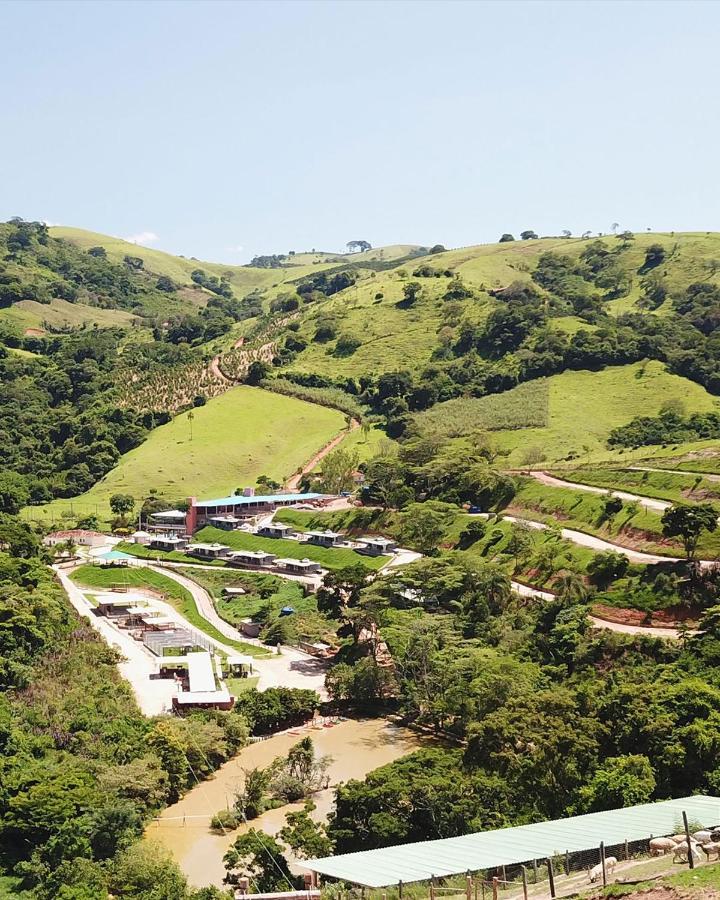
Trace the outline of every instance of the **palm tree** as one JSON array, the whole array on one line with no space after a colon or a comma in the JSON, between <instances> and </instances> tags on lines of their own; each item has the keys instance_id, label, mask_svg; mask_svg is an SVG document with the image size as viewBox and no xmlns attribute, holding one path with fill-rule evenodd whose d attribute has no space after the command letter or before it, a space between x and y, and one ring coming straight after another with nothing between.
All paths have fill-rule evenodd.
<instances>
[{"instance_id":1,"label":"palm tree","mask_svg":"<svg viewBox=\"0 0 720 900\"><path fill-rule=\"evenodd\" d=\"M553 587L557 594L559 599L564 601L581 602L587 598L587 588L583 580L577 573L570 572L562 575L554 582Z\"/></svg>"},{"instance_id":2,"label":"palm tree","mask_svg":"<svg viewBox=\"0 0 720 900\"><path fill-rule=\"evenodd\" d=\"M193 426L194 414L192 410L188 412L188 421L190 428L190 441L192 441L193 437Z\"/></svg>"}]
</instances>

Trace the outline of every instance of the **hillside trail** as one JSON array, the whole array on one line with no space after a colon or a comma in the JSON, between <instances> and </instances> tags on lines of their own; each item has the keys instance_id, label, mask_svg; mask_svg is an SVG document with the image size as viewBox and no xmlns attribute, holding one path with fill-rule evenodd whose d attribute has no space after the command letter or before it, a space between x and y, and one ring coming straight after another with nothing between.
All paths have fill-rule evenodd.
<instances>
[{"instance_id":1,"label":"hillside trail","mask_svg":"<svg viewBox=\"0 0 720 900\"><path fill-rule=\"evenodd\" d=\"M601 628L624 634L637 635L645 635L667 639L676 640L681 639L682 633L679 629L671 627L641 626L619 623L604 619L593 614L588 617L595 627ZM697 630L688 630L686 634L691 635L698 634Z\"/></svg>"},{"instance_id":2,"label":"hillside trail","mask_svg":"<svg viewBox=\"0 0 720 900\"><path fill-rule=\"evenodd\" d=\"M596 494L610 496L631 502L636 502L643 507L655 511L662 512L671 507L672 503L620 490L615 490L558 478L545 471L538 470L527 473L537 481L547 486L569 488Z\"/></svg>"},{"instance_id":3,"label":"hillside trail","mask_svg":"<svg viewBox=\"0 0 720 900\"><path fill-rule=\"evenodd\" d=\"M301 480L304 475L308 474L353 431L357 429L361 424L358 420L354 418L350 420L350 426L344 429L309 460L303 467L301 471L290 477L285 483L285 488L290 491L296 491Z\"/></svg>"},{"instance_id":4,"label":"hillside trail","mask_svg":"<svg viewBox=\"0 0 720 900\"><path fill-rule=\"evenodd\" d=\"M660 472L670 474L677 474L698 477L702 476L703 479L712 482L720 482L720 475L716 474L689 470L660 468L645 466L628 466L628 470L647 472Z\"/></svg>"}]
</instances>

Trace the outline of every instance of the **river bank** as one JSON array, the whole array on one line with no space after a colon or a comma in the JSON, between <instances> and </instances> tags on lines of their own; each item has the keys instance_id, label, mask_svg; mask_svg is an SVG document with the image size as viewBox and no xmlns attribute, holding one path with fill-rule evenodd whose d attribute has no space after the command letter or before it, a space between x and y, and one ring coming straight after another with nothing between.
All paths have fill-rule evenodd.
<instances>
[{"instance_id":1,"label":"river bank","mask_svg":"<svg viewBox=\"0 0 720 900\"><path fill-rule=\"evenodd\" d=\"M364 778L369 772L404 756L421 747L436 745L436 740L383 719L345 720L332 727L295 729L249 745L217 771L212 778L198 785L175 804L167 808L147 827L145 840L160 844L170 851L192 885L199 887L211 884L221 886L224 875L223 855L238 835L247 829L247 825L225 835L210 831L210 819L219 810L232 805L235 793L243 783L243 769L268 766L276 757L283 755L306 734L311 735L318 755L329 755L334 759L328 770L331 787L315 795L313 799L317 806L315 817L325 819L332 809L335 785L356 778ZM286 813L303 806L299 802L270 810L251 822L251 827L274 835L284 826Z\"/></svg>"}]
</instances>

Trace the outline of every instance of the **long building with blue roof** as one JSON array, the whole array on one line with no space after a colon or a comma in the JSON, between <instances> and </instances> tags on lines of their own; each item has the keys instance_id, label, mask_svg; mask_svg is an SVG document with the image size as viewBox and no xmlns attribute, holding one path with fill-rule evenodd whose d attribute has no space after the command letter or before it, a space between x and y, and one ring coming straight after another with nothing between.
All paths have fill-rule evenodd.
<instances>
[{"instance_id":1,"label":"long building with blue roof","mask_svg":"<svg viewBox=\"0 0 720 900\"><path fill-rule=\"evenodd\" d=\"M189 506L186 518L186 525L189 535L206 524L230 525L234 518L271 513L279 508L292 506L301 503L312 503L322 499L324 495L317 493L290 493L257 495L248 491L241 494L214 499L198 500L194 497L189 499Z\"/></svg>"}]
</instances>

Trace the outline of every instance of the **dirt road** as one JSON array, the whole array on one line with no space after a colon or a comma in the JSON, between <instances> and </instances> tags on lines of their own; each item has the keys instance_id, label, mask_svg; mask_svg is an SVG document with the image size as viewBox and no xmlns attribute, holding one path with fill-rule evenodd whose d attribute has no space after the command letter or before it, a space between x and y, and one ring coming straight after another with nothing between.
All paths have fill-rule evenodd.
<instances>
[{"instance_id":1,"label":"dirt road","mask_svg":"<svg viewBox=\"0 0 720 900\"><path fill-rule=\"evenodd\" d=\"M297 490L302 476L313 471L318 464L343 441L348 434L358 428L360 424L357 419L351 419L349 428L345 429L328 443L305 464L300 472L294 475L286 481L285 488L291 492Z\"/></svg>"},{"instance_id":2,"label":"dirt road","mask_svg":"<svg viewBox=\"0 0 720 900\"><path fill-rule=\"evenodd\" d=\"M543 471L532 471L528 473L539 482L548 486L569 488L596 494L611 496L630 502L635 502L648 509L661 512L672 506L670 502L647 497L619 490L615 490L562 479L558 478Z\"/></svg>"},{"instance_id":3,"label":"dirt road","mask_svg":"<svg viewBox=\"0 0 720 900\"><path fill-rule=\"evenodd\" d=\"M676 640L680 638L682 633L679 629L670 627L640 626L618 623L607 620L591 615L590 620L595 627L610 630L619 633L633 635L645 635L667 639ZM687 634L697 634L696 630L689 630Z\"/></svg>"}]
</instances>

